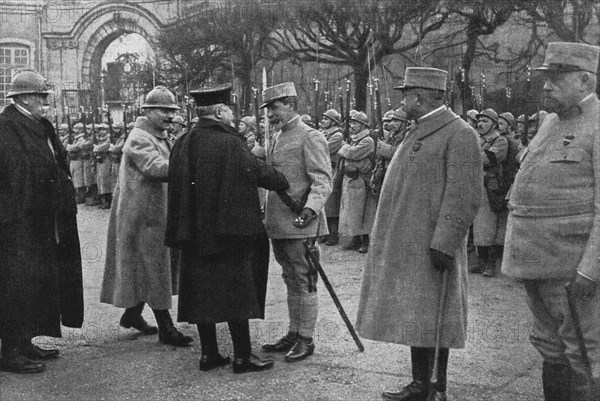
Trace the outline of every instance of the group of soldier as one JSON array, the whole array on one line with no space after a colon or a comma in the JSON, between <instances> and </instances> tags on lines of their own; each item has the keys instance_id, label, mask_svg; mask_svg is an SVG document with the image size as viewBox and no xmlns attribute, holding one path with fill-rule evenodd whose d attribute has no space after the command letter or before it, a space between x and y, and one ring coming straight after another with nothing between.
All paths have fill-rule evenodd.
<instances>
[{"instance_id":1,"label":"group of soldier","mask_svg":"<svg viewBox=\"0 0 600 401\"><path fill-rule=\"evenodd\" d=\"M270 243L287 289L288 332L260 348L266 353L284 353L284 362L298 362L315 353L314 332L318 316L319 243L336 245L341 234L353 238L346 248L367 252L356 323L358 332L366 339L410 346L413 379L407 386L382 392L383 399L406 401L445 401L450 348L464 348L467 329L467 257L470 231L480 262L470 270L496 275L496 259L502 255L502 272L523 282L534 323L531 341L544 358L542 380L545 400L597 400L600 377L600 200L600 102L594 93L600 48L586 44L549 43L543 65L537 69L545 77L544 95L550 114L540 112L520 125L510 113L470 110L463 120L444 104L448 72L436 68L410 67L405 70L401 108L385 113L375 134L364 111L351 112L344 131L341 115L334 109L323 112L320 132L303 121L298 111L298 97L292 81L265 88L260 109L266 109L266 121L244 116L236 129L229 85L191 92L199 119L187 131L172 92L160 85L147 94L142 110L122 147L110 217L101 301L125 309L119 324L147 335L158 334L159 342L184 347L194 340L176 329L169 312L172 295L179 294L178 321L197 325L201 345L200 370L207 371L230 364L231 358L219 354L215 324L227 321L233 341L233 373L257 372L271 368L275 362L252 354L248 319L264 318ZM73 164L68 168L52 125L44 118L49 90L44 78L33 71L24 71L13 78L10 104L0 116L0 183L5 190L0 197L1 314L2 370L20 373L41 372L45 367L41 360L57 358L58 349L43 349L30 342L37 335L60 336L60 324L80 328L83 320L82 282L74 187L93 187L94 182L85 180L86 164ZM118 146L102 139L94 145L79 132L70 149L100 155L113 153ZM153 311L159 328L147 324L141 314L146 303ZM101 127L96 137L106 137Z\"/></svg>"}]
</instances>

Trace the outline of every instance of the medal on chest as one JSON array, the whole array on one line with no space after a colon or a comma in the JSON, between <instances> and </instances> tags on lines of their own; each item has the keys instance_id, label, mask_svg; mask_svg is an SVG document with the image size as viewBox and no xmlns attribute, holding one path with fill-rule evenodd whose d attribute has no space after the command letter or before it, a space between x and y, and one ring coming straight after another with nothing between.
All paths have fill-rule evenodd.
<instances>
[{"instance_id":1,"label":"medal on chest","mask_svg":"<svg viewBox=\"0 0 600 401\"><path fill-rule=\"evenodd\" d=\"M417 152L421 149L422 143L423 142L416 142L413 146L412 151L409 157L410 162L414 161L414 160L416 156L416 152Z\"/></svg>"}]
</instances>

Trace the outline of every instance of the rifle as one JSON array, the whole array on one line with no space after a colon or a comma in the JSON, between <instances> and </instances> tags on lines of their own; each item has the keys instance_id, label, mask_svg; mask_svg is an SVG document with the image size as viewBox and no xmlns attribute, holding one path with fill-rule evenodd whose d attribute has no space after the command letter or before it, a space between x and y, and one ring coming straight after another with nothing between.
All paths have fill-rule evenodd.
<instances>
[{"instance_id":1,"label":"rifle","mask_svg":"<svg viewBox=\"0 0 600 401\"><path fill-rule=\"evenodd\" d=\"M80 117L80 121L81 121L83 126L84 136L88 137L87 136L88 132L87 131L87 127L86 123L87 123L86 119L87 119L84 106L80 106L81 113Z\"/></svg>"},{"instance_id":2,"label":"rifle","mask_svg":"<svg viewBox=\"0 0 600 401\"><path fill-rule=\"evenodd\" d=\"M56 134L59 135L59 123L57 110L56 95L53 95L54 111L54 115L56 131Z\"/></svg>"},{"instance_id":3,"label":"rifle","mask_svg":"<svg viewBox=\"0 0 600 401\"><path fill-rule=\"evenodd\" d=\"M114 135L112 123L112 119L108 105L104 106L106 107L107 123L109 127L109 139L111 144L114 144Z\"/></svg>"},{"instance_id":4,"label":"rifle","mask_svg":"<svg viewBox=\"0 0 600 401\"><path fill-rule=\"evenodd\" d=\"M72 144L73 140L73 133L70 118L70 114L68 111L68 107L65 111L65 97L61 95L61 106L64 117L66 114L66 118L68 129L68 144Z\"/></svg>"},{"instance_id":5,"label":"rifle","mask_svg":"<svg viewBox=\"0 0 600 401\"><path fill-rule=\"evenodd\" d=\"M127 109L126 111L127 105L123 103L122 105L123 111L123 115L124 133L124 139L127 140L128 134L128 130L127 113Z\"/></svg>"},{"instance_id":6,"label":"rifle","mask_svg":"<svg viewBox=\"0 0 600 401\"><path fill-rule=\"evenodd\" d=\"M523 145L526 146L528 145L528 135L529 121L529 117L527 111L527 109L525 109L524 114L524 129L523 136L524 137L520 138ZM526 86L527 97L529 100L531 93L531 67L527 65Z\"/></svg>"},{"instance_id":7,"label":"rifle","mask_svg":"<svg viewBox=\"0 0 600 401\"><path fill-rule=\"evenodd\" d=\"M186 116L186 120L188 128L191 129L191 116L190 105L190 101L189 97L184 95L183 98L185 106Z\"/></svg>"},{"instance_id":8,"label":"rifle","mask_svg":"<svg viewBox=\"0 0 600 401\"><path fill-rule=\"evenodd\" d=\"M338 98L340 110L340 116L345 116L344 109L344 104L342 88L340 85L338 88Z\"/></svg>"},{"instance_id":9,"label":"rifle","mask_svg":"<svg viewBox=\"0 0 600 401\"><path fill-rule=\"evenodd\" d=\"M319 126L319 110L318 106L319 100L319 85L320 81L316 78L312 81L314 81L315 97L314 103L315 111L314 109L315 117L315 122L314 124L316 129L318 130Z\"/></svg>"},{"instance_id":10,"label":"rifle","mask_svg":"<svg viewBox=\"0 0 600 401\"><path fill-rule=\"evenodd\" d=\"M373 136L374 138L374 145L375 145L374 149L373 160L377 160L377 148L378 140L384 138L384 133L382 112L382 108L380 92L379 87L379 79L373 78L375 90L375 101L374 105L376 113L377 123L378 123L377 134Z\"/></svg>"},{"instance_id":11,"label":"rifle","mask_svg":"<svg viewBox=\"0 0 600 401\"><path fill-rule=\"evenodd\" d=\"M346 82L346 113L344 117L345 119L345 125L343 134L345 142L349 142L350 138L350 112L351 106L350 107L351 100L351 96L350 89L351 81L347 77Z\"/></svg>"},{"instance_id":12,"label":"rifle","mask_svg":"<svg viewBox=\"0 0 600 401\"><path fill-rule=\"evenodd\" d=\"M260 144L258 145L264 146L264 143L262 143L261 139L263 139L261 136L260 118L259 103L258 89L253 87L252 89L254 98L254 113L256 120L256 134L255 134L257 142Z\"/></svg>"},{"instance_id":13,"label":"rifle","mask_svg":"<svg viewBox=\"0 0 600 401\"><path fill-rule=\"evenodd\" d=\"M94 118L94 114L93 109L90 105L91 120L92 128L92 150L96 143L97 139L96 134L96 128ZM94 173L98 172L97 171L97 163L96 156L93 150L92 151L92 164Z\"/></svg>"}]
</instances>

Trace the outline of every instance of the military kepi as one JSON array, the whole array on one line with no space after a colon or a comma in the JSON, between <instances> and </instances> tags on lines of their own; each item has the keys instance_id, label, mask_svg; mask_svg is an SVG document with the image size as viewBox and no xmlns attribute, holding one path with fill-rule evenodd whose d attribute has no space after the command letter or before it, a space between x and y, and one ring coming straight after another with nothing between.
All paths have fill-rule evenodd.
<instances>
[{"instance_id":1,"label":"military kepi","mask_svg":"<svg viewBox=\"0 0 600 401\"><path fill-rule=\"evenodd\" d=\"M232 105L231 93L233 86L230 82L229 84L224 84L214 87L210 88L206 88L195 90L189 91L190 95L195 99L196 106L200 107L209 106L217 104L221 104Z\"/></svg>"},{"instance_id":2,"label":"military kepi","mask_svg":"<svg viewBox=\"0 0 600 401\"><path fill-rule=\"evenodd\" d=\"M263 104L259 107L262 108L267 107L271 102L287 97L297 97L297 93L293 82L287 82L279 84L267 88L263 90L262 94Z\"/></svg>"},{"instance_id":3,"label":"military kepi","mask_svg":"<svg viewBox=\"0 0 600 401\"><path fill-rule=\"evenodd\" d=\"M534 69L538 71L552 71L563 72L586 71L596 74L598 65L598 61L600 53L600 47L581 43L563 42L552 42L547 45L544 64L540 67Z\"/></svg>"},{"instance_id":4,"label":"military kepi","mask_svg":"<svg viewBox=\"0 0 600 401\"><path fill-rule=\"evenodd\" d=\"M446 91L446 85L448 72L444 70L426 67L406 67L404 82L402 86L394 87L394 89L401 90L405 90L415 88L421 88L438 90L442 91Z\"/></svg>"}]
</instances>

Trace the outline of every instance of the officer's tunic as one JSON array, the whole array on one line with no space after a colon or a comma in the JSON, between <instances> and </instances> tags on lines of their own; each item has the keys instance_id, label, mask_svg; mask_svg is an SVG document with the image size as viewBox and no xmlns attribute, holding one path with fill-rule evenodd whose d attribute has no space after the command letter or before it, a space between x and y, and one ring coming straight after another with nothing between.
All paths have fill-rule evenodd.
<instances>
[{"instance_id":1,"label":"officer's tunic","mask_svg":"<svg viewBox=\"0 0 600 401\"><path fill-rule=\"evenodd\" d=\"M530 339L546 360L555 363L565 363L564 354L575 370L584 371L571 317L566 304L564 285L578 272L600 283L600 103L595 95L590 95L579 104L582 113L570 118L561 119L555 114L550 114L543 122L538 133L529 145L510 193L509 210L502 272L509 276L526 280L529 304L534 316L535 328ZM596 289L594 297L578 303L580 319L588 355L596 378L600 377L600 290Z\"/></svg>"}]
</instances>

